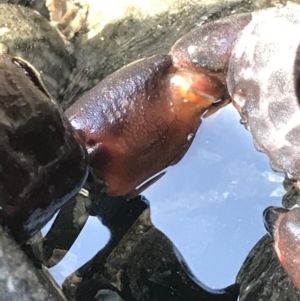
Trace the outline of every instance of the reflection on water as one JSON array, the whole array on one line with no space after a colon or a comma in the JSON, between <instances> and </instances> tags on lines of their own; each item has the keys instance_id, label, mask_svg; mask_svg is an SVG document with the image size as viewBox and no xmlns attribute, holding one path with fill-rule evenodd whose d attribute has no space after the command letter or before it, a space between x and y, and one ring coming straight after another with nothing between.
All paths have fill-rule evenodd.
<instances>
[{"instance_id":1,"label":"reflection on water","mask_svg":"<svg viewBox=\"0 0 300 301\"><path fill-rule=\"evenodd\" d=\"M239 116L233 107L229 106L220 112L204 121L190 150L180 163L173 167L169 168L167 174L144 193L151 205L151 219L155 226L169 237L181 253L195 276L208 286L218 288L227 286L234 282L238 271L242 263L253 246L266 233L262 221L262 212L268 205L280 205L281 198L284 193L282 186L283 175L272 172L266 155L257 152L253 145L251 136L239 122ZM84 263L101 249L108 242L109 236L107 229L95 218L91 218L69 253L61 263L52 269L56 278L61 283L65 277Z\"/></svg>"},{"instance_id":2,"label":"reflection on water","mask_svg":"<svg viewBox=\"0 0 300 301\"><path fill-rule=\"evenodd\" d=\"M283 175L272 171L267 156L256 151L253 145L251 134L239 122L239 116L235 109L230 105L215 115L204 121L190 150L179 164L171 168L160 182L148 189L145 193L151 204L152 218L153 223L171 239L181 252L195 275L210 287L223 287L233 282L242 263L255 243L266 233L262 221L262 212L268 205L280 205L284 190L282 185Z\"/></svg>"}]
</instances>

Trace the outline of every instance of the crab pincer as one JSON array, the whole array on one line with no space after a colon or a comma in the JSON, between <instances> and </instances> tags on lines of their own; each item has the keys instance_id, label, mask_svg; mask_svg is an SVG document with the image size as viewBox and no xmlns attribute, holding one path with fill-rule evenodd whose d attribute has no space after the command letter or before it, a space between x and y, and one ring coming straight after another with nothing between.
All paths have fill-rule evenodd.
<instances>
[{"instance_id":1,"label":"crab pincer","mask_svg":"<svg viewBox=\"0 0 300 301\"><path fill-rule=\"evenodd\" d=\"M282 171L291 179L300 180L299 140L300 132L299 79L300 53L299 49L300 39L296 38L300 29L300 6L289 2L284 8L271 8L251 13L230 16L224 19L209 23L194 29L175 44L171 51L171 55L175 56L180 64L188 65L192 68L203 68L217 76L223 78L233 104L242 117L241 121L252 134L255 146L260 151L265 153L269 156L272 168L277 171Z\"/></svg>"},{"instance_id":2,"label":"crab pincer","mask_svg":"<svg viewBox=\"0 0 300 301\"><path fill-rule=\"evenodd\" d=\"M241 121L251 133L257 150L266 153L270 159L271 165L274 170L284 172L288 178L296 182L295 187L300 189L300 159L299 155L300 147L300 59L300 39L298 34L300 29L300 6L289 2L285 7L277 8L271 8L251 13L235 15L197 27L177 42L173 47L170 53L178 63L192 70L204 69L211 75L219 78L226 86L228 95L241 117ZM287 210L280 208L268 208L264 214L266 227L275 239L274 249L281 263L298 289L300 289L300 265L299 261L300 241L300 209Z\"/></svg>"},{"instance_id":3,"label":"crab pincer","mask_svg":"<svg viewBox=\"0 0 300 301\"><path fill-rule=\"evenodd\" d=\"M274 240L274 249L277 256L281 264L289 276L296 287L300 290L300 263L299 259L300 249L300 208L295 208L290 210L278 207L268 207L264 212L264 220L265 226L267 230Z\"/></svg>"},{"instance_id":4,"label":"crab pincer","mask_svg":"<svg viewBox=\"0 0 300 301\"><path fill-rule=\"evenodd\" d=\"M95 177L103 181L106 185L106 192L112 196L137 194L151 184L161 176L160 172L169 166L177 163L183 156L189 147L197 130L201 123L201 115L210 108L216 100L220 99L224 92L224 85L217 79L210 76L205 72L195 72L175 65L170 55L154 55L154 56L140 60L126 66L109 76L85 94L64 113L84 141L89 155L89 164Z\"/></svg>"}]
</instances>

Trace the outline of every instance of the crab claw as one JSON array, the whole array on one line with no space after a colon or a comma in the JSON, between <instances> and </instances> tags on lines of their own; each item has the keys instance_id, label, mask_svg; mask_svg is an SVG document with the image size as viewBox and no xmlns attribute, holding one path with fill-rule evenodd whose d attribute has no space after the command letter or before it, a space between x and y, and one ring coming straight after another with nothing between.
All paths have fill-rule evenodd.
<instances>
[{"instance_id":1,"label":"crab claw","mask_svg":"<svg viewBox=\"0 0 300 301\"><path fill-rule=\"evenodd\" d=\"M171 55L156 55L155 56L134 62L109 76L84 95L66 111L67 117L85 142L88 151L92 173L107 184L107 193L114 196L137 194L154 182L161 174L156 177L152 178L167 167L178 162L188 149L201 122L201 115L222 95L222 83L204 73L199 73L183 68L179 68L174 65ZM148 180L145 186L138 186Z\"/></svg>"},{"instance_id":2,"label":"crab claw","mask_svg":"<svg viewBox=\"0 0 300 301\"><path fill-rule=\"evenodd\" d=\"M229 61L232 54L232 50L240 33L251 20L251 14L241 14L237 15L233 15L214 22L210 22L200 26L198 26L185 35L174 44L170 52L170 55L176 58L178 64L191 68L204 70L224 81L226 76Z\"/></svg>"},{"instance_id":3,"label":"crab claw","mask_svg":"<svg viewBox=\"0 0 300 301\"><path fill-rule=\"evenodd\" d=\"M209 75L204 69L198 70L194 70L191 68L185 68L180 66L176 64L177 62L176 58L173 58L174 64L176 68L176 72L171 74L172 78L171 78L170 82L175 93L179 93L179 98L180 98L187 102L188 101L193 103L197 106L206 109L210 107L215 102L223 97L225 90L224 85L216 78ZM175 92L177 88L179 91Z\"/></svg>"},{"instance_id":4,"label":"crab claw","mask_svg":"<svg viewBox=\"0 0 300 301\"><path fill-rule=\"evenodd\" d=\"M300 290L300 263L299 259L300 249L300 208L296 208L289 210L283 208L277 207L269 207L263 212L264 217L264 221L267 231L270 233L274 240L274 249L277 256L281 264L289 276L296 287Z\"/></svg>"}]
</instances>

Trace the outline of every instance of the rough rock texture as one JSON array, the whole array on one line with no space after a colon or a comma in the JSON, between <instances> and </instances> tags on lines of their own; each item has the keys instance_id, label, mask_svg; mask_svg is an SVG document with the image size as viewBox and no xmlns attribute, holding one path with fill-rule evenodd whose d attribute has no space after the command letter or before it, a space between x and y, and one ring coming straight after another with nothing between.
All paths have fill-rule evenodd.
<instances>
[{"instance_id":1,"label":"rough rock texture","mask_svg":"<svg viewBox=\"0 0 300 301\"><path fill-rule=\"evenodd\" d=\"M19 56L32 64L41 74L47 88L54 98L58 99L59 92L66 84L73 66L74 61L67 49L67 47L62 37L56 29L50 25L46 19L38 13L28 8L21 6L6 4L0 4L0 43L5 45L11 55Z\"/></svg>"},{"instance_id":2,"label":"rough rock texture","mask_svg":"<svg viewBox=\"0 0 300 301\"><path fill-rule=\"evenodd\" d=\"M0 4L16 4L31 8L32 9L37 11L46 18L49 19L49 12L45 4L46 0L0 0Z\"/></svg>"},{"instance_id":3,"label":"rough rock texture","mask_svg":"<svg viewBox=\"0 0 300 301\"><path fill-rule=\"evenodd\" d=\"M99 197L98 193L91 198L96 202L92 213L98 216L111 232L111 238L109 242L93 259L67 278L63 285L64 291L69 300L83 301L88 300L97 300L96 295L105 289L116 292L126 301L184 301L188 300L199 301L236 301L238 294L238 286L234 285L221 290L214 290L206 287L194 277L177 249L167 237L153 226L150 217L150 211L146 200L141 197L136 197L129 202L124 198ZM92 191L97 193L97 188Z\"/></svg>"},{"instance_id":4,"label":"rough rock texture","mask_svg":"<svg viewBox=\"0 0 300 301\"><path fill-rule=\"evenodd\" d=\"M297 290L281 266L273 250L273 242L269 235L265 235L254 247L243 264L237 276L236 280L240 285L240 301L255 301L260 300L264 301L268 300L293 301L299 300L300 296L300 291Z\"/></svg>"},{"instance_id":5,"label":"rough rock texture","mask_svg":"<svg viewBox=\"0 0 300 301\"><path fill-rule=\"evenodd\" d=\"M46 282L45 279L31 263L16 243L3 231L2 227L0 227L0 242L1 240L0 249L0 301L15 301L19 300L26 301L63 301L67 300L63 296L59 294L59 290L54 289L53 283Z\"/></svg>"}]
</instances>

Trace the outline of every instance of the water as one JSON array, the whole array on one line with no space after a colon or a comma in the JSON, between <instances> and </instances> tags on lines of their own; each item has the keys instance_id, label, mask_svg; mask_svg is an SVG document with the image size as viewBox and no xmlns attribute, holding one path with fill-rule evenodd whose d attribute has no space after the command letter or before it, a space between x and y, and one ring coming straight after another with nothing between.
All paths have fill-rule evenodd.
<instances>
[{"instance_id":1,"label":"water","mask_svg":"<svg viewBox=\"0 0 300 301\"><path fill-rule=\"evenodd\" d=\"M190 268L197 278L207 285L213 288L219 288L227 286L234 282L237 273L242 263L253 246L266 232L262 220L262 212L268 205L280 205L284 190L282 186L283 174L272 172L267 156L255 150L250 133L239 122L239 115L230 104L225 109L204 121L196 136L192 146L184 158L175 166L169 168L166 175L158 182L146 190L144 194L150 202L151 208L151 217L154 224L171 239L184 257ZM79 267L100 250L109 241L109 231L95 218L90 218L81 234L63 261L51 270L58 282L62 283L65 277Z\"/></svg>"}]
</instances>

